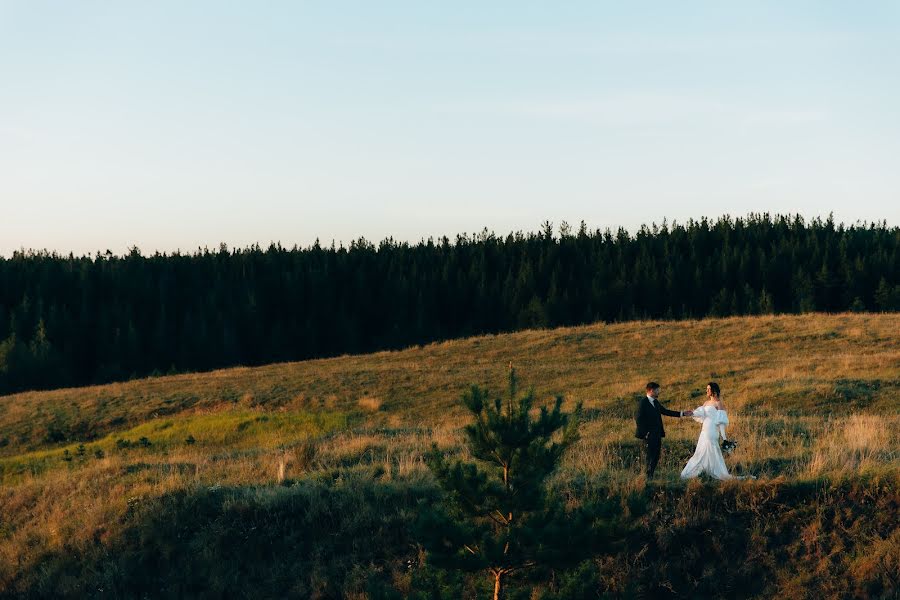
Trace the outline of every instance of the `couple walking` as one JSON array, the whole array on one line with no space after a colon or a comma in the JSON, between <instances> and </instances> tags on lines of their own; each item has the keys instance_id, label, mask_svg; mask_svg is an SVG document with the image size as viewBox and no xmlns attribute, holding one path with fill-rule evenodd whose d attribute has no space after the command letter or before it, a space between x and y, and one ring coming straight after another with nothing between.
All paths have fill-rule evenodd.
<instances>
[{"instance_id":1,"label":"couple walking","mask_svg":"<svg viewBox=\"0 0 900 600\"><path fill-rule=\"evenodd\" d=\"M646 472L648 479L652 477L659 461L662 439L665 435L662 419L663 415L671 417L692 417L703 425L694 454L681 472L681 479L697 477L704 472L717 479L730 479L734 476L729 474L718 442L720 436L727 442L725 429L728 419L724 404L721 399L721 391L718 383L710 382L706 388L707 400L697 409L685 411L672 411L662 406L658 400L660 389L659 383L651 382L646 385L646 396L638 401L635 417L637 427L636 437L646 442Z\"/></svg>"}]
</instances>

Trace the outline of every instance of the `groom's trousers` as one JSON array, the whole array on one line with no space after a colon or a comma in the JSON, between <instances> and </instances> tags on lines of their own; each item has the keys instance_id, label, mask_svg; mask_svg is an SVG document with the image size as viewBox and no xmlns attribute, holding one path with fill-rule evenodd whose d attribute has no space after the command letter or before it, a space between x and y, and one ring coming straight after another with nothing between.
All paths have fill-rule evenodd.
<instances>
[{"instance_id":1,"label":"groom's trousers","mask_svg":"<svg viewBox=\"0 0 900 600\"><path fill-rule=\"evenodd\" d=\"M657 434L651 433L645 438L646 448L646 473L648 478L652 477L659 461L661 450L661 437Z\"/></svg>"}]
</instances>

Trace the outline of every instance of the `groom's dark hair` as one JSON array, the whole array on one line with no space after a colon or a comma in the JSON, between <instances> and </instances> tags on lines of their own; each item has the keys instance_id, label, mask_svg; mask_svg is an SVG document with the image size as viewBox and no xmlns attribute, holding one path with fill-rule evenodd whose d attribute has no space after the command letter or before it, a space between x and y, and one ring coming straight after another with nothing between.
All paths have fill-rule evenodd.
<instances>
[{"instance_id":1,"label":"groom's dark hair","mask_svg":"<svg viewBox=\"0 0 900 600\"><path fill-rule=\"evenodd\" d=\"M650 381L652 382L647 383L645 389L647 392L651 392L652 390L659 389L660 387L659 383L654 382Z\"/></svg>"}]
</instances>

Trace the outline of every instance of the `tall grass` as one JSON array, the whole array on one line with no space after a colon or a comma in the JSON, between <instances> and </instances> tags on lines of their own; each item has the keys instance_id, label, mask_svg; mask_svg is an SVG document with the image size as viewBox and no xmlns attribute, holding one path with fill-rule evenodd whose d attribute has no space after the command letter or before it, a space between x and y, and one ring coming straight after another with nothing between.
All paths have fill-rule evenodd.
<instances>
[{"instance_id":1,"label":"tall grass","mask_svg":"<svg viewBox=\"0 0 900 600\"><path fill-rule=\"evenodd\" d=\"M137 380L109 385L0 397L0 457L68 441L91 440L159 418L227 407L272 412L282 410L362 412L370 425L395 427L438 426L463 413L454 406L461 390L474 383L500 389L506 367L511 361L535 387L538 398L561 394L591 409L613 412L629 411L631 399L650 378L663 384L663 399L679 406L693 404L709 379L720 381L730 408L747 413L821 416L857 412L893 412L899 390L900 354L896 332L900 330L900 314L845 314L753 317L671 322L635 322L519 332L500 336L484 336L377 354Z\"/></svg>"},{"instance_id":2,"label":"tall grass","mask_svg":"<svg viewBox=\"0 0 900 600\"><path fill-rule=\"evenodd\" d=\"M617 550L617 562L595 561L608 592L618 595L665 595L666 584L688 598L711 594L703 553L728 562L757 561L757 568L727 567L729 584L755 597L817 589L821 597L879 596L891 580L886 569L897 564L897 529L870 508L896 512L900 461L900 352L897 345L900 315L819 315L603 325L473 338L395 352L135 381L107 386L0 397L0 594L91 595L85 585L116 585L128 597L121 575L141 564L133 539L144 539L161 553L202 562L215 586L243 586L213 564L217 552L238 560L230 544L267 543L281 548L277 532L292 527L309 527L310 536L291 537L302 556L302 572L285 563L287 556L267 556L271 569L255 563L263 591L310 597L369 597L370 580L413 594L422 559L404 527L415 518L417 502L436 492L422 457L434 441L443 451L465 453L460 429L467 421L457 399L472 382L500 391L510 360L542 399L563 393L568 403L585 402L582 436L549 484L573 506L592 499L619 498L638 531ZM706 381L717 380L723 387L731 418L728 434L740 444L727 461L732 472L756 474L757 482L681 482L677 476L695 445L700 426L689 419L669 419L657 481L647 483L641 474L642 446L633 436L632 404L648 379L661 381L668 406L682 410L700 405ZM667 579L657 572L661 562L688 574ZM705 545L706 529L726 537L722 547ZM823 585L795 573L813 563ZM348 537L331 547L325 525ZM165 526L165 511L175 514L184 530ZM241 516L266 531L244 529ZM188 514L196 508L202 517L193 525ZM169 574L188 586L187 574ZM232 541L234 527L247 537Z\"/></svg>"}]
</instances>

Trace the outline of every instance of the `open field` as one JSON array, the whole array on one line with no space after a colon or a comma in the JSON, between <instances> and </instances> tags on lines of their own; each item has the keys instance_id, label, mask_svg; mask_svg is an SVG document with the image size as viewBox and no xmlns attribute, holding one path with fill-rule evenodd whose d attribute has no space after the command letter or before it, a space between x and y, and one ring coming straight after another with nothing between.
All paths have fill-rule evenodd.
<instances>
[{"instance_id":1,"label":"open field","mask_svg":"<svg viewBox=\"0 0 900 600\"><path fill-rule=\"evenodd\" d=\"M595 562L600 589L613 596L766 597L780 591L788 597L891 597L900 564L900 489L900 314L811 314L801 315L596 325L471 338L393 352L136 380L122 384L0 396L0 595L234 595L376 598L387 587L407 595L426 585L415 565L423 563L407 528L417 505L438 493L421 457L433 441L450 452L459 450L464 414L457 398L473 382L502 392L510 362L541 400L562 393L568 406L584 402L582 437L550 484L574 504L593 498L619 499L636 528ZM667 421L659 479L648 485L639 474L641 458L631 419L634 399L650 379L662 383L662 399L673 409L696 408L708 380L719 381L732 419L728 434L741 444L728 461L732 471L758 475L756 482L679 482L677 475L692 450L700 426L690 419ZM709 575L708 564L720 565L716 584ZM480 593L475 582L465 581L468 596ZM633 507L635 496L646 500L643 510Z\"/></svg>"}]
</instances>

